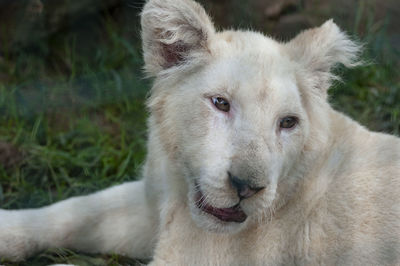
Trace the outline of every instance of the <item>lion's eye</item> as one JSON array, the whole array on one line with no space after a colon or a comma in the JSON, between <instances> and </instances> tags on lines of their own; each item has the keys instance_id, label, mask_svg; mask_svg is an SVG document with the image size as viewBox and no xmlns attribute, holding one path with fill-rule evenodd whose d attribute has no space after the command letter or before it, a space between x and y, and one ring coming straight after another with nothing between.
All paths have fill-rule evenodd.
<instances>
[{"instance_id":1,"label":"lion's eye","mask_svg":"<svg viewBox=\"0 0 400 266\"><path fill-rule=\"evenodd\" d=\"M282 118L280 122L280 128L285 129L289 129L293 128L297 125L298 121L298 119L296 117L292 116L289 116Z\"/></svg>"},{"instance_id":2,"label":"lion's eye","mask_svg":"<svg viewBox=\"0 0 400 266\"><path fill-rule=\"evenodd\" d=\"M230 106L229 102L225 99L221 97L213 97L211 98L213 103L216 107L218 109L221 111L225 112L229 112L230 108Z\"/></svg>"}]
</instances>

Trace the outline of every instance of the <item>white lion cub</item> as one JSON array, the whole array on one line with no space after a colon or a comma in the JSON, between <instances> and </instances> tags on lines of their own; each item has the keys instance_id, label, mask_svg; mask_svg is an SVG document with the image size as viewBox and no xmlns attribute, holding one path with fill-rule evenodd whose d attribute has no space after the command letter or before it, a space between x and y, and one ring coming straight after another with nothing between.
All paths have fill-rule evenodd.
<instances>
[{"instance_id":1,"label":"white lion cub","mask_svg":"<svg viewBox=\"0 0 400 266\"><path fill-rule=\"evenodd\" d=\"M0 211L0 256L18 261L49 247L63 247L91 253L117 253L136 258L152 258L151 265L400 265L400 140L392 136L371 132L345 116L333 110L326 101L328 88L335 77L331 71L337 63L350 67L356 65L359 48L330 20L321 26L301 33L290 42L281 43L259 33L248 31L230 31L216 32L204 9L193 0L149 0L142 11L142 32L145 67L148 75L155 78L148 105L150 109L148 153L141 181L127 183L87 196L72 198L41 209Z\"/></svg>"}]
</instances>

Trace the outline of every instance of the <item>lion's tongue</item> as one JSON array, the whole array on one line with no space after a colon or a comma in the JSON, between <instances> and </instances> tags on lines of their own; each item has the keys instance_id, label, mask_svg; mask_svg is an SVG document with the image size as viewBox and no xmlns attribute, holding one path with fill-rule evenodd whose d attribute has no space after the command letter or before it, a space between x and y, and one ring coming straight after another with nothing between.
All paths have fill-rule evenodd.
<instances>
[{"instance_id":1,"label":"lion's tongue","mask_svg":"<svg viewBox=\"0 0 400 266\"><path fill-rule=\"evenodd\" d=\"M243 212L238 204L232 207L228 208L217 208L210 205L202 200L201 201L202 196L201 194L197 197L201 199L196 201L197 207L198 207L205 212L214 216L223 221L228 222L236 222L241 223L245 221L247 217L247 215Z\"/></svg>"},{"instance_id":2,"label":"lion's tongue","mask_svg":"<svg viewBox=\"0 0 400 266\"><path fill-rule=\"evenodd\" d=\"M216 208L212 206L205 204L201 209L206 212L214 216L223 221L228 222L236 222L241 223L245 221L247 217L247 215L242 211L238 205L235 206L230 208Z\"/></svg>"}]
</instances>

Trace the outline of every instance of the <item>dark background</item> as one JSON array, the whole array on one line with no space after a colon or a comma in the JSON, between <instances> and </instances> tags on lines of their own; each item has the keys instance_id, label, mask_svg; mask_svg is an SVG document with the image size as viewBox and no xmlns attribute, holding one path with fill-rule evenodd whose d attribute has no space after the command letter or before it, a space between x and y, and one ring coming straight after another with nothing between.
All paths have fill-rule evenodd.
<instances>
[{"instance_id":1,"label":"dark background","mask_svg":"<svg viewBox=\"0 0 400 266\"><path fill-rule=\"evenodd\" d=\"M145 155L146 128L145 123L147 115L144 104L151 81L144 79L142 71L139 14L144 1L123 0L0 0L0 208L16 208L39 207L71 196L86 194L109 186L138 178ZM230 28L252 29L263 32L281 41L288 40L304 29L320 25L330 17L355 40L365 43L363 58L369 64L349 71L340 67L335 71L343 77L343 82L336 82L330 91L330 101L335 108L346 113L370 129L400 135L400 79L398 74L400 37L400 3L396 0L367 0L363 1L335 0L200 0L214 20L217 29ZM137 261L114 255L102 255L94 256L58 249L47 251L21 264L13 264L0 260L0 264L11 265L44 265L54 263L75 263L79 265L133 265Z\"/></svg>"}]
</instances>

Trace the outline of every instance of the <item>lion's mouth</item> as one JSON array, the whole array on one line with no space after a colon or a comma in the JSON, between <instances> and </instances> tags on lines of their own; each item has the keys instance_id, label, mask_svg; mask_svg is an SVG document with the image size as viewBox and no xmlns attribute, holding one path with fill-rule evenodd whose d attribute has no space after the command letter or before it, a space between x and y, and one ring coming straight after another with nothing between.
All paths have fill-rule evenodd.
<instances>
[{"instance_id":1,"label":"lion's mouth","mask_svg":"<svg viewBox=\"0 0 400 266\"><path fill-rule=\"evenodd\" d=\"M196 206L203 211L211 215L212 215L222 221L227 222L234 222L241 223L245 221L247 217L247 216L242 210L239 204L239 203L231 207L227 208L218 208L214 207L206 202L204 196L200 190L198 190L195 196L195 198Z\"/></svg>"}]
</instances>

